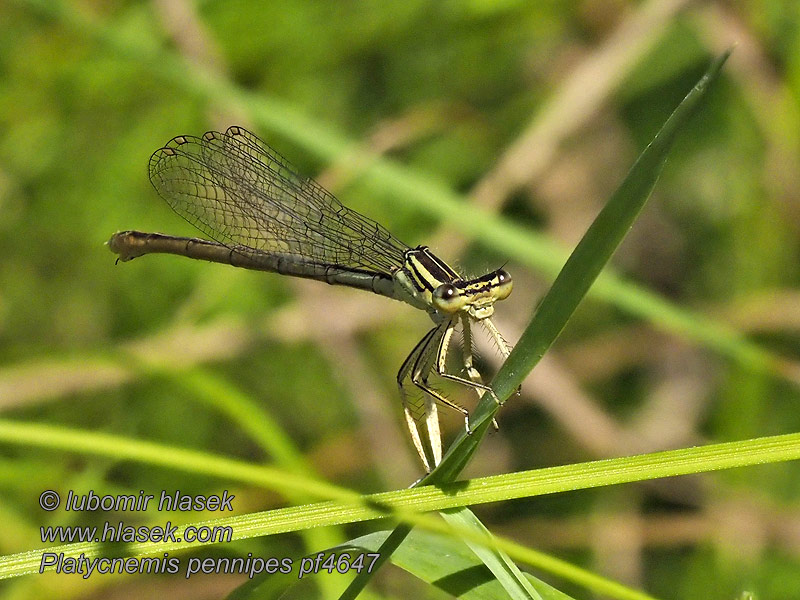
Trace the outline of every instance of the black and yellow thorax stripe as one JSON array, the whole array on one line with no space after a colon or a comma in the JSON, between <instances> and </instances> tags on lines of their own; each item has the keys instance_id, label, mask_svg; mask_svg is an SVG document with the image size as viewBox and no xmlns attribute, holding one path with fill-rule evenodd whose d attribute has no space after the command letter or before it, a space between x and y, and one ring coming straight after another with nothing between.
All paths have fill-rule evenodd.
<instances>
[{"instance_id":1,"label":"black and yellow thorax stripe","mask_svg":"<svg viewBox=\"0 0 800 600\"><path fill-rule=\"evenodd\" d=\"M505 298L511 293L511 276L501 268L477 278L467 280L462 278L448 265L433 254L427 246L421 246L404 252L404 265L394 276L414 299L428 308L444 314L452 314L466 310L473 318L482 319L491 315L494 302Z\"/></svg>"}]
</instances>

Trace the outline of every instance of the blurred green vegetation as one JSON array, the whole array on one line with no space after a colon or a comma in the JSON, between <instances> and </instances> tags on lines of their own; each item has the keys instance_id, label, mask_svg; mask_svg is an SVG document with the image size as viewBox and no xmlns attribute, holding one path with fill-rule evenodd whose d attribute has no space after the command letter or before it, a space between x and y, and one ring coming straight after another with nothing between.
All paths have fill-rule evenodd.
<instances>
[{"instance_id":1,"label":"blurred green vegetation","mask_svg":"<svg viewBox=\"0 0 800 600\"><path fill-rule=\"evenodd\" d=\"M614 300L615 292L584 302L554 349L500 414L500 431L487 439L466 475L506 472L609 456L797 431L800 370L800 6L786 0L747 3L593 0L572 3L471 0L432 2L40 2L31 0L0 3L0 404L7 418L98 431L259 462L306 468L331 481L366 492L405 487L421 473L404 429L393 373L427 327L425 315L379 297L171 257L147 257L118 267L103 243L118 229L195 235L152 191L145 168L150 154L174 135L247 125L337 194L346 204L377 220L409 245L427 243L468 274L496 268L509 257L461 217L442 218L441 205L405 196L358 170L380 153L402 172L454 191L466 205L498 195L493 211L568 251L645 145L717 53L734 42L738 47L706 104L679 138L650 203L613 261L618 274L697 316L724 323L782 361L760 371L730 358L692 337L665 334L665 318L642 319ZM800 599L800 476L791 463L485 506L475 510L490 529L662 598L735 598L750 590L759 598ZM41 489L213 493L227 482L145 465L3 445L0 505L4 554L40 547L39 524L103 522L109 515L44 514L35 502ZM142 578L74 578L45 576L1 583L8 598L61 597L139 596ZM538 272L510 261L516 291L497 309L499 326L514 343L554 274L542 261ZM379 527L367 524L341 531L253 539L199 554L298 556ZM379 597L443 597L397 569L386 569L372 586ZM237 486L237 511L248 512L303 501ZM181 584L167 576L147 580L166 596ZM223 576L205 578L222 594L241 580ZM269 421L287 438L269 446L279 436L247 429ZM450 438L460 430L460 416L444 414ZM483 370L496 371L496 357L483 345ZM556 585L581 599L585 591Z\"/></svg>"}]
</instances>

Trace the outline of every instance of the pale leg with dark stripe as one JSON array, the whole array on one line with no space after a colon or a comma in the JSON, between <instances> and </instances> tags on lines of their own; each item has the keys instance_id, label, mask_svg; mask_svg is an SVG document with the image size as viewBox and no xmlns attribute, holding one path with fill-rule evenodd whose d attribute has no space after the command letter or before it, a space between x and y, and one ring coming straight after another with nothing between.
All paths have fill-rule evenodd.
<instances>
[{"instance_id":1,"label":"pale leg with dark stripe","mask_svg":"<svg viewBox=\"0 0 800 600\"><path fill-rule=\"evenodd\" d=\"M464 350L463 348L465 367L469 379L454 375L446 372L446 356L452 336L458 321L457 317L450 320L447 331L440 345L436 365L437 373L442 377L475 389L479 394L488 393L499 403L494 392L488 385L484 384L478 371L474 368L471 346L471 332L469 318L464 314L462 324L464 332ZM467 420L467 432L471 433L468 420L469 414L465 409L448 400L447 404L464 412Z\"/></svg>"},{"instance_id":2,"label":"pale leg with dark stripe","mask_svg":"<svg viewBox=\"0 0 800 600\"><path fill-rule=\"evenodd\" d=\"M471 322L467 314L461 314L463 334L463 349L465 369L468 375L473 382L477 384L484 384L479 371L474 366L473 344L471 326ZM482 387L476 385L475 389L480 399L485 391ZM492 423L495 430L500 429L497 420L493 418ZM496 402L500 404L494 392L489 387L489 391Z\"/></svg>"}]
</instances>

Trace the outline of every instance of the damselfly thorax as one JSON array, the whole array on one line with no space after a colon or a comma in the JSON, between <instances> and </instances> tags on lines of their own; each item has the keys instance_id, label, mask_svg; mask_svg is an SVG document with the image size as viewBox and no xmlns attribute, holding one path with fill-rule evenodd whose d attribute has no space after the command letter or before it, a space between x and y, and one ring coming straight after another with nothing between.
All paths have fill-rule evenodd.
<instances>
[{"instance_id":1,"label":"damselfly thorax","mask_svg":"<svg viewBox=\"0 0 800 600\"><path fill-rule=\"evenodd\" d=\"M208 236L211 240L129 231L115 233L107 243L123 262L149 253L169 253L256 270L262 270L362 289L402 301L429 313L435 326L420 340L400 367L397 379L412 440L428 472L442 460L437 404L453 408L463 415L469 432L469 412L431 387L428 380L434 374L497 398L473 364L473 324L481 324L505 358L511 349L490 320L496 303L511 294L513 280L502 268L474 279L464 279L425 246L409 248L376 222L348 208L313 180L298 175L288 161L256 136L240 127L231 127L224 133L209 131L201 137L178 136L152 155L149 167L151 182L158 192L177 213ZM451 373L445 364L456 329L461 328L463 368Z\"/></svg>"}]
</instances>

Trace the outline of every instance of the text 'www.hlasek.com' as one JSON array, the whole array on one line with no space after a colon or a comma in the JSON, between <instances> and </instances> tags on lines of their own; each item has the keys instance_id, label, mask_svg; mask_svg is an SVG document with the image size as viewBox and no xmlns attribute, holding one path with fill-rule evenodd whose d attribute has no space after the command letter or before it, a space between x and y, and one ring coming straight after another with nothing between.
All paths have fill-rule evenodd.
<instances>
[{"instance_id":1,"label":"text 'www.hlasek.com'","mask_svg":"<svg viewBox=\"0 0 800 600\"><path fill-rule=\"evenodd\" d=\"M183 557L171 555L169 551L187 547L187 543L227 543L234 539L234 528L229 525L216 525L210 522L196 525L174 525L170 519L159 525L130 525L120 520L110 520L94 526L64 525L40 526L41 542L67 545L42 550L39 571L78 575L87 578L94 575L125 574L181 574L187 578L197 574L244 574L251 578L266 574L295 574L299 578L325 572L329 573L370 572L380 556L376 553L323 552L302 558L256 556L252 553L234 557ZM182 513L194 511L232 513L235 496L225 491L218 495L190 495L177 491L171 492L163 491L159 494L101 495L91 491L82 495L69 490L62 504L62 495L52 490L46 490L39 495L40 508L49 512L62 508L66 512L111 512L115 513L155 511L170 513ZM161 552L156 556L146 548L147 543L159 544Z\"/></svg>"}]
</instances>

